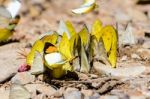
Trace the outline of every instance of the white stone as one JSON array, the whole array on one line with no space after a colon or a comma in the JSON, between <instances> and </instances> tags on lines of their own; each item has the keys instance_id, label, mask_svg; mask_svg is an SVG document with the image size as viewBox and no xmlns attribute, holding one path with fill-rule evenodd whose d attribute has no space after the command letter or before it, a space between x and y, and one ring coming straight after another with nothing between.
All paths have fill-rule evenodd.
<instances>
[{"instance_id":1,"label":"white stone","mask_svg":"<svg viewBox=\"0 0 150 99\"><path fill-rule=\"evenodd\" d=\"M34 81L35 80L35 76L33 74L32 76L30 72L19 72L21 73L17 73L11 80L12 83L19 84L26 84Z\"/></svg>"},{"instance_id":2,"label":"white stone","mask_svg":"<svg viewBox=\"0 0 150 99\"><path fill-rule=\"evenodd\" d=\"M10 90L9 89L1 88L0 89L0 98L3 99L9 99L9 94Z\"/></svg>"},{"instance_id":3,"label":"white stone","mask_svg":"<svg viewBox=\"0 0 150 99\"><path fill-rule=\"evenodd\" d=\"M17 54L19 47L20 49L23 45L24 44L14 43L13 44L9 44L2 46L0 46L0 82L2 82L6 80L16 74L19 67L23 62L22 60L17 60L18 56L18 52Z\"/></svg>"},{"instance_id":4,"label":"white stone","mask_svg":"<svg viewBox=\"0 0 150 99\"><path fill-rule=\"evenodd\" d=\"M11 86L9 99L30 99L31 97L31 96L27 89L21 85L15 84L14 84Z\"/></svg>"},{"instance_id":5,"label":"white stone","mask_svg":"<svg viewBox=\"0 0 150 99\"><path fill-rule=\"evenodd\" d=\"M144 96L130 96L130 99L148 99Z\"/></svg>"},{"instance_id":6,"label":"white stone","mask_svg":"<svg viewBox=\"0 0 150 99\"><path fill-rule=\"evenodd\" d=\"M69 92L65 92L64 95L64 99L83 99L82 96L81 92L79 91L73 91Z\"/></svg>"},{"instance_id":7,"label":"white stone","mask_svg":"<svg viewBox=\"0 0 150 99\"><path fill-rule=\"evenodd\" d=\"M130 56L134 59L140 59L140 56L134 53Z\"/></svg>"},{"instance_id":8,"label":"white stone","mask_svg":"<svg viewBox=\"0 0 150 99\"><path fill-rule=\"evenodd\" d=\"M103 64L99 62L95 62L94 65L94 67L98 73L103 74L114 76L119 77L132 77L137 76L143 73L146 69L146 67L141 65L131 66L121 67L113 68L110 66L103 65Z\"/></svg>"},{"instance_id":9,"label":"white stone","mask_svg":"<svg viewBox=\"0 0 150 99\"><path fill-rule=\"evenodd\" d=\"M121 60L122 61L126 61L128 57L126 55L122 57Z\"/></svg>"},{"instance_id":10,"label":"white stone","mask_svg":"<svg viewBox=\"0 0 150 99\"><path fill-rule=\"evenodd\" d=\"M120 99L118 98L120 97L111 95L107 95L105 96L101 96L100 99Z\"/></svg>"},{"instance_id":11,"label":"white stone","mask_svg":"<svg viewBox=\"0 0 150 99\"><path fill-rule=\"evenodd\" d=\"M42 93L50 96L51 95L55 93L56 91L53 87L44 85L45 84L28 84L24 86L26 87L25 88L29 90L30 93L33 93L37 91L37 90Z\"/></svg>"},{"instance_id":12,"label":"white stone","mask_svg":"<svg viewBox=\"0 0 150 99\"><path fill-rule=\"evenodd\" d=\"M144 44L142 46L143 48L150 49L150 41L148 41L144 42Z\"/></svg>"}]
</instances>

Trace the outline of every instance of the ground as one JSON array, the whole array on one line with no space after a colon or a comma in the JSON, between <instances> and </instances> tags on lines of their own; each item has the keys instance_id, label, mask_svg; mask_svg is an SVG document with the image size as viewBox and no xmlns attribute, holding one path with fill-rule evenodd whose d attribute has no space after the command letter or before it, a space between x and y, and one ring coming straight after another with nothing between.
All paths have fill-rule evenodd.
<instances>
[{"instance_id":1,"label":"ground","mask_svg":"<svg viewBox=\"0 0 150 99\"><path fill-rule=\"evenodd\" d=\"M143 4L144 0L130 0L97 0L97 4L100 6L96 10L90 13L83 15L75 15L71 13L71 9L78 7L82 2L82 0L31 0L27 1L22 1L23 6L22 7L20 13L21 18L13 36L9 42L3 43L0 46L0 85L0 96L5 97L2 99L8 99L9 95L15 99L16 95L12 94L18 91L14 91L17 86L23 94L20 95L26 96L30 95L34 99L64 99L100 99L98 98L105 99L150 99L150 1L148 0ZM117 67L116 70L108 68L100 68L101 72L106 72L100 74L93 71L91 74L87 74L79 73L79 80L74 79L65 81L66 79L46 81L48 77L43 75L33 76L27 72L19 73L17 71L20 65L25 63L25 59L20 59L18 52L25 48L28 50L35 40L39 38L39 35L49 31L57 31L59 21L62 20L66 21L67 20L71 21L78 31L79 31L85 23L90 27L95 19L100 19L104 25L110 24L117 28L119 35L119 42L123 41L120 36L123 32L125 33L132 32L135 39L135 43L123 46L119 46L118 51ZM126 26L130 23L129 30L125 31ZM13 86L12 82L19 83L19 84ZM100 64L94 64L97 66ZM133 35L127 36L129 37ZM113 72L109 72L112 70ZM111 75L108 74L111 73Z\"/></svg>"}]
</instances>

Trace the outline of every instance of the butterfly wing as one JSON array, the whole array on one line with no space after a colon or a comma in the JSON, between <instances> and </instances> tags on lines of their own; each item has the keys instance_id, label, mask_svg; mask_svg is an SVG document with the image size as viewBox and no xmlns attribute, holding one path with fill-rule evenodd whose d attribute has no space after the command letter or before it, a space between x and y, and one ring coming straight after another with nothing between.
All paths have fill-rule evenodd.
<instances>
[{"instance_id":1,"label":"butterfly wing","mask_svg":"<svg viewBox=\"0 0 150 99\"><path fill-rule=\"evenodd\" d=\"M84 14L89 12L95 9L96 7L96 3L95 2L97 1L93 0L85 0L84 4L79 7L80 8L74 9L72 11L73 13L78 14Z\"/></svg>"}]
</instances>

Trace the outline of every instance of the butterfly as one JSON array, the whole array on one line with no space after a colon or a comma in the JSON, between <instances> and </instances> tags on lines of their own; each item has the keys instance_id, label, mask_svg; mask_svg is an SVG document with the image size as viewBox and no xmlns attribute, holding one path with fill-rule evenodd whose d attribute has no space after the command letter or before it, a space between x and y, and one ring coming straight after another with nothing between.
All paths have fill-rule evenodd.
<instances>
[{"instance_id":1,"label":"butterfly","mask_svg":"<svg viewBox=\"0 0 150 99\"><path fill-rule=\"evenodd\" d=\"M82 4L79 8L75 9L72 10L73 13L78 14L84 14L89 12L93 10L97 7L96 0L84 0L84 4Z\"/></svg>"},{"instance_id":2,"label":"butterfly","mask_svg":"<svg viewBox=\"0 0 150 99\"><path fill-rule=\"evenodd\" d=\"M21 4L19 0L13 0L9 2L5 5L3 5L3 2L6 3L4 2L6 1L1 2L0 9L0 42L3 42L8 40L11 35L12 37L12 35L14 31L14 29L19 21L20 17L18 15L19 9L21 8Z\"/></svg>"}]
</instances>

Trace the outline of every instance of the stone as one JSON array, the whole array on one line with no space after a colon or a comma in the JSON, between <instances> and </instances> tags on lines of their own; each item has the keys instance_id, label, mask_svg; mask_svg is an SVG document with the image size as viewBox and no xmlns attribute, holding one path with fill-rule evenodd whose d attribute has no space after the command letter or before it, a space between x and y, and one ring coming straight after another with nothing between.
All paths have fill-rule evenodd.
<instances>
[{"instance_id":1,"label":"stone","mask_svg":"<svg viewBox=\"0 0 150 99\"><path fill-rule=\"evenodd\" d=\"M131 58L136 59L141 59L140 56L134 53L131 55Z\"/></svg>"},{"instance_id":2,"label":"stone","mask_svg":"<svg viewBox=\"0 0 150 99\"><path fill-rule=\"evenodd\" d=\"M65 92L68 92L66 93L73 91L78 91L78 89L74 88L68 87Z\"/></svg>"},{"instance_id":3,"label":"stone","mask_svg":"<svg viewBox=\"0 0 150 99\"><path fill-rule=\"evenodd\" d=\"M144 96L130 96L130 99L148 99Z\"/></svg>"},{"instance_id":4,"label":"stone","mask_svg":"<svg viewBox=\"0 0 150 99\"><path fill-rule=\"evenodd\" d=\"M35 76L33 74L32 76L30 72L19 72L21 73L17 73L11 80L12 83L21 84L27 84L34 81L35 80Z\"/></svg>"},{"instance_id":5,"label":"stone","mask_svg":"<svg viewBox=\"0 0 150 99\"><path fill-rule=\"evenodd\" d=\"M126 55L122 57L121 60L122 61L126 61L128 59L127 55Z\"/></svg>"},{"instance_id":6,"label":"stone","mask_svg":"<svg viewBox=\"0 0 150 99\"><path fill-rule=\"evenodd\" d=\"M0 89L0 98L3 99L9 99L9 94L10 90L9 89L1 88Z\"/></svg>"},{"instance_id":7,"label":"stone","mask_svg":"<svg viewBox=\"0 0 150 99\"><path fill-rule=\"evenodd\" d=\"M90 74L90 78L94 79L99 77L99 76L94 74Z\"/></svg>"},{"instance_id":8,"label":"stone","mask_svg":"<svg viewBox=\"0 0 150 99\"><path fill-rule=\"evenodd\" d=\"M69 92L65 92L64 95L64 99L84 99L81 97L83 97L82 93L79 91L71 91Z\"/></svg>"},{"instance_id":9,"label":"stone","mask_svg":"<svg viewBox=\"0 0 150 99\"><path fill-rule=\"evenodd\" d=\"M146 22L148 18L146 16L142 11L135 9L128 9L128 14L132 19L134 21L142 21Z\"/></svg>"},{"instance_id":10,"label":"stone","mask_svg":"<svg viewBox=\"0 0 150 99\"><path fill-rule=\"evenodd\" d=\"M143 95L148 96L146 97L150 97L150 90L148 89L143 90L142 88L142 91Z\"/></svg>"},{"instance_id":11,"label":"stone","mask_svg":"<svg viewBox=\"0 0 150 99\"><path fill-rule=\"evenodd\" d=\"M53 95L54 97L58 98L62 97L64 92L65 92L65 88L63 87L60 88L60 89L56 91Z\"/></svg>"},{"instance_id":12,"label":"stone","mask_svg":"<svg viewBox=\"0 0 150 99\"><path fill-rule=\"evenodd\" d=\"M100 99L119 99L119 97L117 96L111 95L107 95L105 96L101 96Z\"/></svg>"},{"instance_id":13,"label":"stone","mask_svg":"<svg viewBox=\"0 0 150 99\"><path fill-rule=\"evenodd\" d=\"M141 46L146 49L150 49L150 41L148 41L144 42L145 43Z\"/></svg>"},{"instance_id":14,"label":"stone","mask_svg":"<svg viewBox=\"0 0 150 99\"><path fill-rule=\"evenodd\" d=\"M89 96L84 96L84 99L100 99L100 95L97 93L93 94L95 95Z\"/></svg>"},{"instance_id":15,"label":"stone","mask_svg":"<svg viewBox=\"0 0 150 99\"><path fill-rule=\"evenodd\" d=\"M44 94L40 94L35 96L31 99L46 99L46 96Z\"/></svg>"},{"instance_id":16,"label":"stone","mask_svg":"<svg viewBox=\"0 0 150 99\"><path fill-rule=\"evenodd\" d=\"M92 96L93 95L93 91L91 90L81 90L81 93L85 94L83 95L86 96Z\"/></svg>"},{"instance_id":17,"label":"stone","mask_svg":"<svg viewBox=\"0 0 150 99\"><path fill-rule=\"evenodd\" d=\"M42 84L28 84L24 86L26 87L25 88L29 90L30 93L33 93L37 91L39 92L47 95L50 96L56 92L56 91L53 87Z\"/></svg>"},{"instance_id":18,"label":"stone","mask_svg":"<svg viewBox=\"0 0 150 99\"><path fill-rule=\"evenodd\" d=\"M30 99L31 97L30 93L29 92L24 86L18 84L14 84L11 86L9 99Z\"/></svg>"},{"instance_id":19,"label":"stone","mask_svg":"<svg viewBox=\"0 0 150 99\"><path fill-rule=\"evenodd\" d=\"M90 99L100 99L100 94L96 93L94 93L93 96L90 96Z\"/></svg>"},{"instance_id":20,"label":"stone","mask_svg":"<svg viewBox=\"0 0 150 99\"><path fill-rule=\"evenodd\" d=\"M17 72L19 65L23 63L23 62L22 60L18 61L17 60L18 57L17 54L18 56L17 52L20 47L21 49L21 44L17 43L11 43L13 44L9 44L2 46L0 46L0 69L1 67L0 72L0 83L4 82L5 81L15 75ZM22 45L23 47L23 44Z\"/></svg>"},{"instance_id":21,"label":"stone","mask_svg":"<svg viewBox=\"0 0 150 99\"><path fill-rule=\"evenodd\" d=\"M121 99L129 99L129 97L125 92L124 94L123 90L115 89L113 90L112 90L110 94L113 95L120 97L118 98Z\"/></svg>"},{"instance_id":22,"label":"stone","mask_svg":"<svg viewBox=\"0 0 150 99\"><path fill-rule=\"evenodd\" d=\"M139 53L141 58L145 60L150 59L150 50L148 49L141 48L137 50L137 53Z\"/></svg>"},{"instance_id":23,"label":"stone","mask_svg":"<svg viewBox=\"0 0 150 99\"><path fill-rule=\"evenodd\" d=\"M131 67L128 63L124 68L124 66L115 68L110 67L112 66L107 66L99 62L95 62L93 66L94 66L95 69L98 73L103 74L109 75L117 77L134 77L139 75L143 73L146 69L146 67L142 65L136 64L138 65L131 65Z\"/></svg>"}]
</instances>

